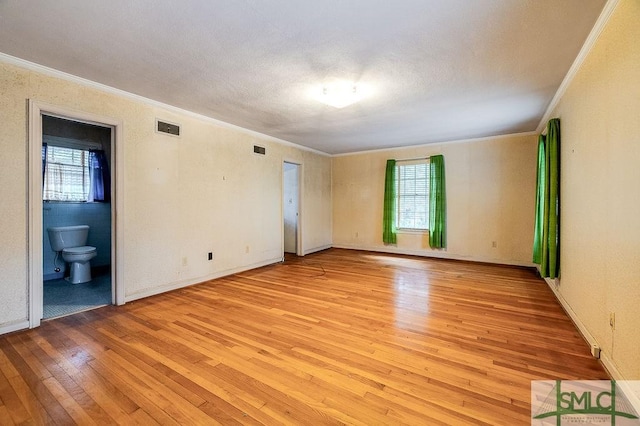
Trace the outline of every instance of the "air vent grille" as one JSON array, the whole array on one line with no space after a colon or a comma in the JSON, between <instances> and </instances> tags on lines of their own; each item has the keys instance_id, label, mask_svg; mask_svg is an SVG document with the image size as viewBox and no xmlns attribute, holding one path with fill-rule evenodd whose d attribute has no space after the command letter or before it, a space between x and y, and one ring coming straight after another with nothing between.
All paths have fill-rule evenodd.
<instances>
[{"instance_id":1,"label":"air vent grille","mask_svg":"<svg viewBox=\"0 0 640 426\"><path fill-rule=\"evenodd\" d=\"M254 145L254 153L262 155L264 155L266 154L266 150L265 147L261 147L261 146Z\"/></svg>"},{"instance_id":2,"label":"air vent grille","mask_svg":"<svg viewBox=\"0 0 640 426\"><path fill-rule=\"evenodd\" d=\"M157 132L164 133L175 136L180 136L180 126L175 124L169 123L163 121L157 120L157 124L156 129Z\"/></svg>"}]
</instances>

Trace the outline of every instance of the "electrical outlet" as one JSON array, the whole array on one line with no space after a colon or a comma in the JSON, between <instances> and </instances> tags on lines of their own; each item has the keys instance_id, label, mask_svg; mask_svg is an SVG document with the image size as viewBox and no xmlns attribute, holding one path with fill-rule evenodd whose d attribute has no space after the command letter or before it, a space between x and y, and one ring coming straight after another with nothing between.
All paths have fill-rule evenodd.
<instances>
[{"instance_id":1,"label":"electrical outlet","mask_svg":"<svg viewBox=\"0 0 640 426\"><path fill-rule=\"evenodd\" d=\"M493 248L497 248L497 243L496 241L492 241L492 246Z\"/></svg>"},{"instance_id":2,"label":"electrical outlet","mask_svg":"<svg viewBox=\"0 0 640 426\"><path fill-rule=\"evenodd\" d=\"M213 252L209 252L208 255L208 260L213 260L214 256L213 257Z\"/></svg>"},{"instance_id":3,"label":"electrical outlet","mask_svg":"<svg viewBox=\"0 0 640 426\"><path fill-rule=\"evenodd\" d=\"M250 251L250 247L248 244L245 249L245 253L249 253Z\"/></svg>"},{"instance_id":4,"label":"electrical outlet","mask_svg":"<svg viewBox=\"0 0 640 426\"><path fill-rule=\"evenodd\" d=\"M609 324L612 330L615 330L615 312L611 312L609 316Z\"/></svg>"},{"instance_id":5,"label":"electrical outlet","mask_svg":"<svg viewBox=\"0 0 640 426\"><path fill-rule=\"evenodd\" d=\"M183 257L182 260L182 266L184 267L188 265L188 259L187 257Z\"/></svg>"}]
</instances>

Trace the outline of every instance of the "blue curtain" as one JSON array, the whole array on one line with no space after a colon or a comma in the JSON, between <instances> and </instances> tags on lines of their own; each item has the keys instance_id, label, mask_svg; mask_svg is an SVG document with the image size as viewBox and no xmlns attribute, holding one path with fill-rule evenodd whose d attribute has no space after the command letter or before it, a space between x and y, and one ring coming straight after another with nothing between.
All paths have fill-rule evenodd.
<instances>
[{"instance_id":1,"label":"blue curtain","mask_svg":"<svg viewBox=\"0 0 640 426\"><path fill-rule=\"evenodd\" d=\"M107 203L110 202L110 197L111 191L110 184L111 182L109 169L105 153L103 150L89 150L89 160L90 178L91 186L90 190L89 201L103 202Z\"/></svg>"},{"instance_id":2,"label":"blue curtain","mask_svg":"<svg viewBox=\"0 0 640 426\"><path fill-rule=\"evenodd\" d=\"M44 184L44 180L46 169L47 148L47 143L43 143L42 148L42 172L43 186Z\"/></svg>"}]
</instances>

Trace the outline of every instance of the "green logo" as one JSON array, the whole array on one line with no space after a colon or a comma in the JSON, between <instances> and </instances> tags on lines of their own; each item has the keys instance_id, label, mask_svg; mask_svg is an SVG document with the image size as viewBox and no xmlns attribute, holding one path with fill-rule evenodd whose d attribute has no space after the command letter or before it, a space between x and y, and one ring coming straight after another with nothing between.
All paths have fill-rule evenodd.
<instances>
[{"instance_id":1,"label":"green logo","mask_svg":"<svg viewBox=\"0 0 640 426\"><path fill-rule=\"evenodd\" d=\"M640 425L638 414L630 402L618 388L615 381L532 381L532 420L540 420L531 424L553 424L548 421L555 417L555 424L559 426L566 424L603 424L616 425L616 419L619 425Z\"/></svg>"}]
</instances>

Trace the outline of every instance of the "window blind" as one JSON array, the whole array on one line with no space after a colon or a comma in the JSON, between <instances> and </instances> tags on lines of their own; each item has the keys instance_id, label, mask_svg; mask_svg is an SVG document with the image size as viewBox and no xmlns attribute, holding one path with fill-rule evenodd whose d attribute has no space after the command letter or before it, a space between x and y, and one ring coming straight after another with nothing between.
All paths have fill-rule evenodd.
<instances>
[{"instance_id":1,"label":"window blind","mask_svg":"<svg viewBox=\"0 0 640 426\"><path fill-rule=\"evenodd\" d=\"M48 146L46 150L46 166L44 174L43 199L53 201L87 201L90 185L90 180L88 162L89 151L53 146Z\"/></svg>"},{"instance_id":2,"label":"window blind","mask_svg":"<svg viewBox=\"0 0 640 426\"><path fill-rule=\"evenodd\" d=\"M399 164L397 167L397 193L398 201L397 228L402 229L411 229L424 230L428 229L429 217L429 164L428 159L420 162L413 162L406 164Z\"/></svg>"}]
</instances>

